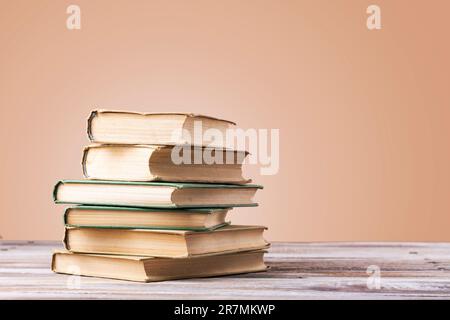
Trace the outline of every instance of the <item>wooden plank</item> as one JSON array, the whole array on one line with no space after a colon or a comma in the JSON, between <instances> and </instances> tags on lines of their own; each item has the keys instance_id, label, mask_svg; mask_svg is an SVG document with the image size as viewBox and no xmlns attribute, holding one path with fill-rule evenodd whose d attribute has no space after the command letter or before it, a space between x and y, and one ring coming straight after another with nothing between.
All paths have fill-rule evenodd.
<instances>
[{"instance_id":1,"label":"wooden plank","mask_svg":"<svg viewBox=\"0 0 450 320\"><path fill-rule=\"evenodd\" d=\"M450 299L450 244L446 243L274 243L266 257L266 262L271 268L269 272L203 279L194 279L145 284L124 281L53 274L50 269L51 250L62 247L58 242L49 242L0 241L0 299L181 299L418 299ZM368 276L367 268L372 265L380 267L380 289L369 289L367 285Z\"/></svg>"}]
</instances>

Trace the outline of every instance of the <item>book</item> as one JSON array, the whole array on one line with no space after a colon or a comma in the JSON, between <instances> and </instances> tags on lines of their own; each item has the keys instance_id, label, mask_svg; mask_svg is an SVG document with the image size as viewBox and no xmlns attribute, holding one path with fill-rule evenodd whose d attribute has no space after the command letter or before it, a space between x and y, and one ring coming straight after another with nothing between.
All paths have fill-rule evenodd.
<instances>
[{"instance_id":1,"label":"book","mask_svg":"<svg viewBox=\"0 0 450 320\"><path fill-rule=\"evenodd\" d=\"M264 226L250 226L230 225L216 230L203 232L172 230L128 229L84 228L78 228L66 227L64 240L65 248L70 251L81 253L113 254L147 256L175 258L185 258L205 254L247 251L266 248L269 244L263 239Z\"/></svg>"},{"instance_id":2,"label":"book","mask_svg":"<svg viewBox=\"0 0 450 320\"><path fill-rule=\"evenodd\" d=\"M87 131L89 138L92 142L103 143L136 144L154 144L171 145L186 144L202 146L226 147L226 143L208 135L202 133L209 129L213 129L224 137L226 137L226 130L235 127L235 123L230 121L220 119L203 115L199 115L188 113L143 113L127 111L99 110L95 110L91 114L88 120L88 126Z\"/></svg>"},{"instance_id":3,"label":"book","mask_svg":"<svg viewBox=\"0 0 450 320\"><path fill-rule=\"evenodd\" d=\"M62 180L57 183L54 189L53 195L55 203L84 204L95 205L170 208L209 207L223 207L256 206L252 199L258 189L262 188L262 186L248 184L244 185L218 184L188 183L150 182L132 182L101 180Z\"/></svg>"},{"instance_id":4,"label":"book","mask_svg":"<svg viewBox=\"0 0 450 320\"><path fill-rule=\"evenodd\" d=\"M263 260L264 250L246 252L216 255L205 255L192 258L168 259L162 258L131 256L80 254L63 251L57 251L53 254L52 261L52 270L57 273L108 278L123 280L146 282L170 280L187 278L219 276L252 272L266 271L267 267Z\"/></svg>"},{"instance_id":5,"label":"book","mask_svg":"<svg viewBox=\"0 0 450 320\"><path fill-rule=\"evenodd\" d=\"M67 208L64 215L64 225L71 227L119 228L136 229L170 229L181 230L202 231L213 230L228 224L225 219L229 208L219 209L159 209L124 207L81 206L75 207Z\"/></svg>"},{"instance_id":6,"label":"book","mask_svg":"<svg viewBox=\"0 0 450 320\"><path fill-rule=\"evenodd\" d=\"M243 184L251 181L244 178L242 172L242 164L247 154L245 151L235 151L223 149L184 147L165 146L149 145L91 145L84 149L82 164L84 176L89 179L133 181L160 181L183 182L226 183ZM172 161L174 152L177 162Z\"/></svg>"}]
</instances>

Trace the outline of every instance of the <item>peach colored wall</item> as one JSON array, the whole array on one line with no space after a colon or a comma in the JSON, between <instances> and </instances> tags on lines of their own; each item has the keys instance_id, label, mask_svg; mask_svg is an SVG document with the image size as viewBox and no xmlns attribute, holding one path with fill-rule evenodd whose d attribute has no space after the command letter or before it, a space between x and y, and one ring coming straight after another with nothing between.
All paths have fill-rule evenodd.
<instances>
[{"instance_id":1,"label":"peach colored wall","mask_svg":"<svg viewBox=\"0 0 450 320\"><path fill-rule=\"evenodd\" d=\"M267 239L304 241L325 240L450 240L450 62L449 23L450 1L370 1L232 0L150 1L57 0L11 1L0 0L0 100L2 148L0 160L0 233L4 239L60 239L62 231L62 207L52 204L52 187L59 178L81 178L81 149L86 144L85 121L91 108L98 106L145 111L193 111L235 120L244 128L279 128L281 137L281 168L277 176L256 176L255 181L267 187L256 196L261 204L259 208L235 209L232 222L269 225ZM382 30L370 32L366 27L366 7L374 2L382 9ZM81 6L82 30L66 30L66 7L73 3ZM257 174L257 168L251 167L249 172Z\"/></svg>"}]
</instances>

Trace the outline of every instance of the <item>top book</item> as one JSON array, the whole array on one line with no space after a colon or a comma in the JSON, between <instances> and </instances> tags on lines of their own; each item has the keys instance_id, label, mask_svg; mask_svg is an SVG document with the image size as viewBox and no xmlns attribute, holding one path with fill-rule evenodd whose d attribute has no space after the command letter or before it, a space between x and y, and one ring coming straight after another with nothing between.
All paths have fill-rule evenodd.
<instances>
[{"instance_id":1,"label":"top book","mask_svg":"<svg viewBox=\"0 0 450 320\"><path fill-rule=\"evenodd\" d=\"M177 145L186 144L199 146L222 147L226 147L225 139L226 135L226 130L235 128L236 124L230 121L220 119L207 116L185 113L142 113L126 111L96 110L91 113L88 122L88 126L87 130L89 138L92 142L98 143L121 144L146 144L169 145ZM224 138L223 141L217 141L216 137L203 133L209 129L213 129L215 133L220 132Z\"/></svg>"}]
</instances>

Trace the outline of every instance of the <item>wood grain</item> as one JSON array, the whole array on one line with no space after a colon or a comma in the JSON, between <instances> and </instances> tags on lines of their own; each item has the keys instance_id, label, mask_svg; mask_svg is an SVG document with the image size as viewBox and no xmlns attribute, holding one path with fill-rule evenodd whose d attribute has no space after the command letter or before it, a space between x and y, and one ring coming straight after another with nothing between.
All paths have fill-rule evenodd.
<instances>
[{"instance_id":1,"label":"wood grain","mask_svg":"<svg viewBox=\"0 0 450 320\"><path fill-rule=\"evenodd\" d=\"M271 268L268 272L233 276L152 283L142 283L54 274L50 269L51 254L54 249L62 247L58 242L40 242L0 241L0 299L450 299L450 243L274 243L266 257L266 262ZM367 280L369 276L366 272L369 266L378 266L381 272L380 289L368 289Z\"/></svg>"}]
</instances>

